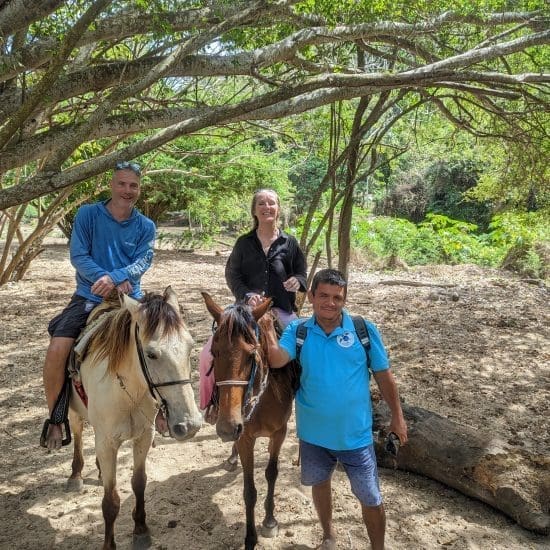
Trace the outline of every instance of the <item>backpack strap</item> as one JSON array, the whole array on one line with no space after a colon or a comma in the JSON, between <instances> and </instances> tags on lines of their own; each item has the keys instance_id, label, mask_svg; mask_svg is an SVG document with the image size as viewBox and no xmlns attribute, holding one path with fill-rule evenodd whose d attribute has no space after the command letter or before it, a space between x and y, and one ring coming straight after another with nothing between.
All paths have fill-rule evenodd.
<instances>
[{"instance_id":1,"label":"backpack strap","mask_svg":"<svg viewBox=\"0 0 550 550\"><path fill-rule=\"evenodd\" d=\"M365 351L366 357L367 367L370 371L370 339L367 327L364 318L361 316L352 316L354 327L357 335Z\"/></svg>"},{"instance_id":2,"label":"backpack strap","mask_svg":"<svg viewBox=\"0 0 550 550\"><path fill-rule=\"evenodd\" d=\"M301 350L303 346L305 339L307 336L307 328L305 325L306 319L297 326L296 335L296 360L299 364L300 358Z\"/></svg>"}]
</instances>

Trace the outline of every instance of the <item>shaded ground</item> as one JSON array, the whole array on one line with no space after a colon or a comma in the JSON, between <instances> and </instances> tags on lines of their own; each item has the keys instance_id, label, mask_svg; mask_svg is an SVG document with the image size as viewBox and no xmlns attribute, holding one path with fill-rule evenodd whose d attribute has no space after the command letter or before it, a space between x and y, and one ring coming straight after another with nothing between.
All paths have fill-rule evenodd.
<instances>
[{"instance_id":1,"label":"shaded ground","mask_svg":"<svg viewBox=\"0 0 550 550\"><path fill-rule=\"evenodd\" d=\"M351 276L349 309L369 317L379 326L390 351L393 368L405 400L532 451L550 455L550 364L548 291L503 272L468 266L435 266L394 273L368 272L356 267ZM46 332L47 321L66 303L75 284L65 245L51 243L34 263L23 281L0 287L0 524L0 549L87 549L101 547L103 527L100 504L102 489L97 485L91 429L86 430L85 491L80 495L64 493L64 482L70 471L71 449L49 455L37 445L45 410L41 378L41 366L48 339ZM219 466L231 449L217 439L213 428L207 424L190 443L177 444L157 436L157 446L149 452L146 503L155 549L240 549L244 535L241 471L229 473ZM550 540L522 529L505 516L438 483L410 474L382 469L381 480L388 517L388 547L394 549L548 549ZM170 283L178 294L185 317L196 342L194 365L212 324L199 292L207 289L222 305L232 302L223 278L223 267L228 250L211 253L181 253L166 250L158 252L154 266L144 278L145 289L162 290ZM283 448L276 506L281 529L276 539L260 539L259 549L312 549L319 543L320 533L308 491L299 484L299 469L292 465L297 449L293 426ZM360 520L360 511L342 473L335 476L335 518L341 549L367 548L366 534ZM130 486L131 450L124 445L119 457L119 482L122 506L116 529L118 548L130 549L133 499ZM265 439L257 444L258 519L260 523L265 486L262 470L266 463ZM392 285L379 284L388 279L457 285L452 287Z\"/></svg>"}]
</instances>

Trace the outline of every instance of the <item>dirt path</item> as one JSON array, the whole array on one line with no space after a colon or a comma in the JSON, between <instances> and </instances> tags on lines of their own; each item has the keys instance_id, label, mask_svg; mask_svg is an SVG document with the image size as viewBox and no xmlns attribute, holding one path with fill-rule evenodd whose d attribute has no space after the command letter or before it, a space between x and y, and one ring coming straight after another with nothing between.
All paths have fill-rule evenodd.
<instances>
[{"instance_id":1,"label":"dirt path","mask_svg":"<svg viewBox=\"0 0 550 550\"><path fill-rule=\"evenodd\" d=\"M390 351L393 368L405 400L525 448L550 455L550 364L548 290L500 272L469 266L454 267L438 266L391 274L356 270L352 272L349 307L378 323ZM64 245L52 244L33 264L25 280L0 287L0 525L0 549L98 549L102 543L101 489L97 484L91 430L87 430L84 492L78 496L64 492L64 482L70 471L71 449L50 455L38 446L39 431L46 413L41 382L41 366L47 342L46 323L68 299L73 287L73 274ZM156 550L241 549L244 534L241 473L227 473L220 465L231 449L217 439L213 428L207 424L192 441L180 445L159 437L148 458L147 512ZM521 529L505 516L438 483L411 474L381 470L381 481L388 518L388 549L541 549L550 547L550 540ZM176 291L196 343L194 364L212 324L200 297L200 290L209 290L222 305L232 302L222 276L227 249L216 255L160 251L143 284L147 290L162 290L170 283ZM260 539L259 549L314 549L321 535L308 492L299 485L299 470L291 464L297 453L293 427L283 448L276 504L281 529L276 539ZM342 473L335 474L335 518L341 549L367 548L366 533L360 521L360 511ZM120 450L119 479L122 507L116 529L118 548L130 549L133 499L129 482L131 463L128 445ZM261 439L257 446L258 524L265 492L264 474L266 441ZM457 285L453 288L376 284L388 278Z\"/></svg>"}]
</instances>

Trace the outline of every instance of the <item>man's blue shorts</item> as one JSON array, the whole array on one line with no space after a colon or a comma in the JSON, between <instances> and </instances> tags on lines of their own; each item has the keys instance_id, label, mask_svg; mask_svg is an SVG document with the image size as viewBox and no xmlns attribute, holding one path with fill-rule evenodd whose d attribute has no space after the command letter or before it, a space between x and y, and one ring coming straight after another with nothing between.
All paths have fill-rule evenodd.
<instances>
[{"instance_id":1,"label":"man's blue shorts","mask_svg":"<svg viewBox=\"0 0 550 550\"><path fill-rule=\"evenodd\" d=\"M100 302L94 302L83 297L75 294L65 309L51 320L48 326L48 331L51 337L66 337L76 339L86 324L89 314Z\"/></svg>"},{"instance_id":2,"label":"man's blue shorts","mask_svg":"<svg viewBox=\"0 0 550 550\"><path fill-rule=\"evenodd\" d=\"M317 485L330 479L338 461L341 463L350 481L352 492L364 506L379 506L382 502L382 497L380 492L375 452L373 444L359 449L344 451L331 450L300 440L301 482L305 486Z\"/></svg>"}]
</instances>

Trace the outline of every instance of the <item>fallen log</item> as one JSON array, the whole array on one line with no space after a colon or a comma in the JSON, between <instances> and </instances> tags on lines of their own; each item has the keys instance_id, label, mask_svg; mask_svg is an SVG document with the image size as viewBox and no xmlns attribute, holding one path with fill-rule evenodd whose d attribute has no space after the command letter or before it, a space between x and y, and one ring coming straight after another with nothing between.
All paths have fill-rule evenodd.
<instances>
[{"instance_id":1,"label":"fallen log","mask_svg":"<svg viewBox=\"0 0 550 550\"><path fill-rule=\"evenodd\" d=\"M387 285L394 286L401 285L405 286L422 287L434 287L449 288L453 288L458 285L454 283L444 283L424 282L412 280L390 279L376 281L378 285Z\"/></svg>"},{"instance_id":2,"label":"fallen log","mask_svg":"<svg viewBox=\"0 0 550 550\"><path fill-rule=\"evenodd\" d=\"M461 425L430 411L404 404L403 410L409 429L409 441L407 445L400 447L396 459L383 449L390 418L389 408L382 400L374 404L374 429L378 434L375 444L378 463L380 467L394 468L423 475L455 489L468 496L481 500L512 518L522 527L539 534L550 534L550 456L530 453L518 447L514 447L469 427Z\"/></svg>"}]
</instances>

